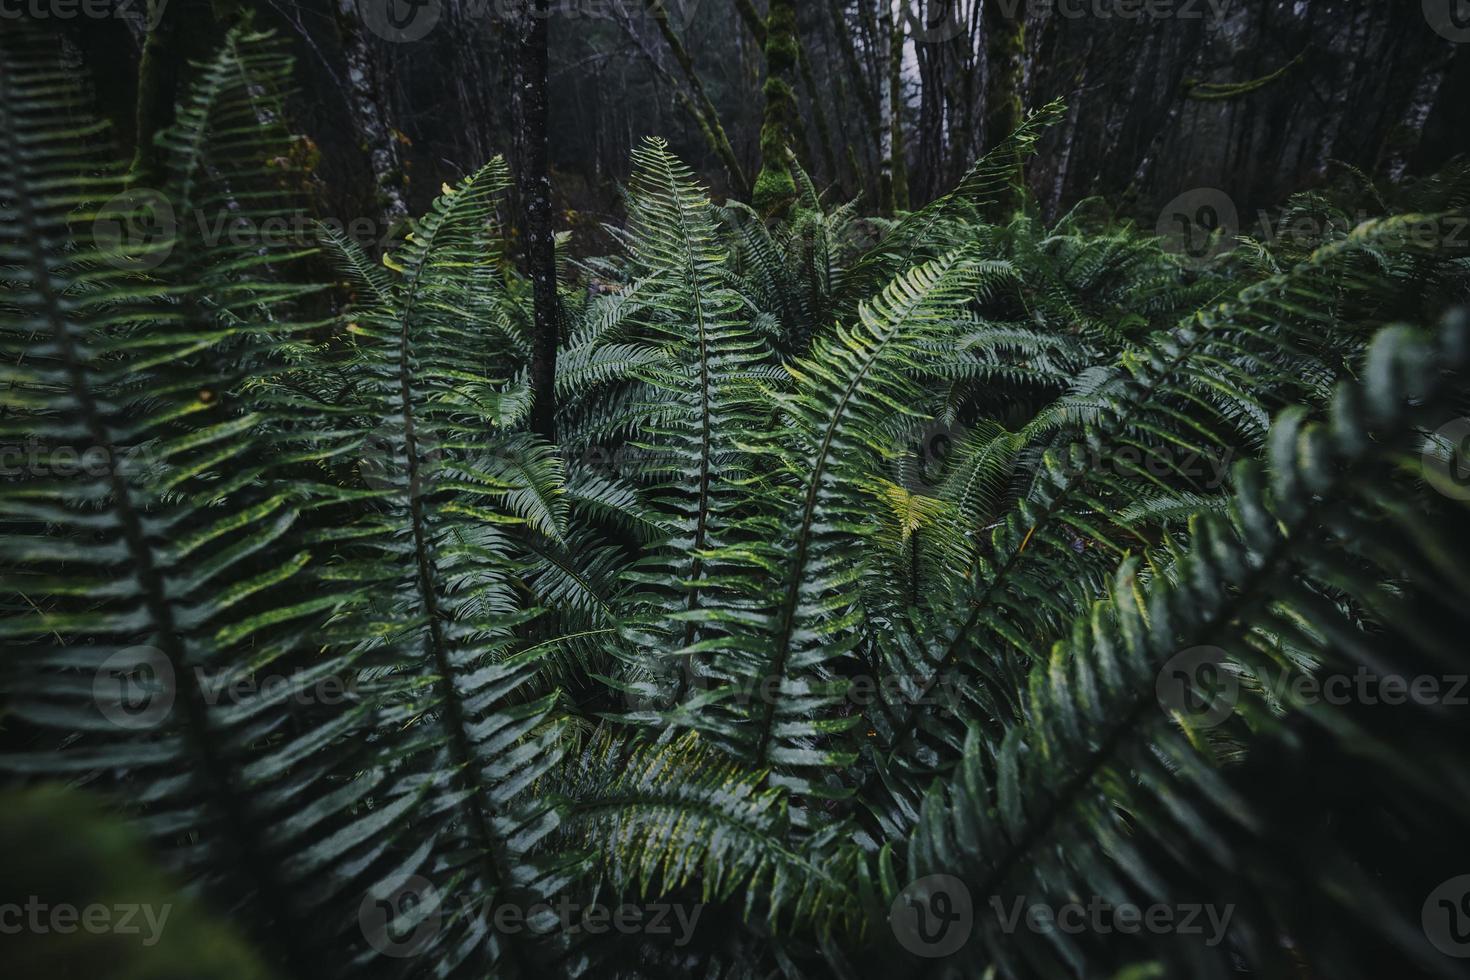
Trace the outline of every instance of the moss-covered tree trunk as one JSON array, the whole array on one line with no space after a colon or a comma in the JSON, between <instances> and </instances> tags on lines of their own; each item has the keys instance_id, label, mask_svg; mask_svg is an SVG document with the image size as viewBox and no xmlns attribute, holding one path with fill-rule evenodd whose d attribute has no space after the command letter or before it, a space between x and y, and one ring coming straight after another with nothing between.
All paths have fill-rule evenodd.
<instances>
[{"instance_id":1,"label":"moss-covered tree trunk","mask_svg":"<svg viewBox=\"0 0 1470 980\"><path fill-rule=\"evenodd\" d=\"M983 135L985 151L989 151L998 145L1020 126L1024 115L1023 96L1025 46L1025 5L984 0L983 25L987 62ZM1017 158L1012 182L1019 193L1024 183L1023 162ZM1005 210L1013 210L1019 203L1019 197L1001 203Z\"/></svg>"},{"instance_id":2,"label":"moss-covered tree trunk","mask_svg":"<svg viewBox=\"0 0 1470 980\"><path fill-rule=\"evenodd\" d=\"M822 93L815 80L805 46L798 32L796 36L796 48L801 79L811 108L812 117L818 133L820 148L831 179L836 181L840 174L827 120ZM766 43L768 30L750 0L736 0L736 8L741 18L756 40L763 48Z\"/></svg>"},{"instance_id":3,"label":"moss-covered tree trunk","mask_svg":"<svg viewBox=\"0 0 1470 980\"><path fill-rule=\"evenodd\" d=\"M753 190L753 204L762 214L778 214L786 211L796 194L795 184L787 162L787 152L801 126L796 97L792 83L797 73L798 58L796 28L796 9L793 0L771 0L766 26L765 56L767 73L764 85L765 108L760 140L761 168Z\"/></svg>"},{"instance_id":4,"label":"moss-covered tree trunk","mask_svg":"<svg viewBox=\"0 0 1470 980\"><path fill-rule=\"evenodd\" d=\"M707 94L690 54L669 22L667 7L663 0L649 0L647 7L675 61L679 66L692 94L692 99L686 100L711 148L721 160L731 181L732 190L741 197L751 193L746 178L713 103Z\"/></svg>"}]
</instances>

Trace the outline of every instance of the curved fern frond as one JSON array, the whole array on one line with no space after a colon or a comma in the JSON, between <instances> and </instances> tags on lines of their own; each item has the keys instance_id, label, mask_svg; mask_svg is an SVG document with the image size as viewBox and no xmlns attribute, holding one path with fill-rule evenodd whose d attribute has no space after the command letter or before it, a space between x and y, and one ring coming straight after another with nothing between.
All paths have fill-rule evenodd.
<instances>
[{"instance_id":1,"label":"curved fern frond","mask_svg":"<svg viewBox=\"0 0 1470 980\"><path fill-rule=\"evenodd\" d=\"M204 208L282 177L266 175L271 132L236 131L244 112L272 112L268 93L278 56L265 37L238 29L206 71L171 137L175 144L232 135L228 175L187 157L161 192L123 187L114 168L99 162L88 141L97 134L74 73L61 70L47 42L22 25L10 25L0 45L0 258L8 267L0 293L0 337L6 368L4 439L31 440L30 461L0 494L6 527L1 575L26 604L0 626L7 639L6 716L20 747L0 758L0 768L23 779L56 774L112 792L142 825L167 862L242 916L294 972L318 970L335 932L313 935L299 926L311 914L341 915L342 907L294 888L300 874L341 857L343 839L371 848L375 833L353 807L382 777L347 734L370 730L378 696L371 684L301 709L299 692L357 676L357 653L324 650L318 636L324 620L347 601L340 588L302 588L323 555L310 542L313 508L330 508L342 495L309 475L322 458L307 417L256 381L290 366L282 352L304 328L286 302L310 287L273 284L264 263L165 226L148 242L129 242L135 221L171 210L170 200ZM308 809L293 805L303 793L315 799Z\"/></svg>"},{"instance_id":2,"label":"curved fern frond","mask_svg":"<svg viewBox=\"0 0 1470 980\"><path fill-rule=\"evenodd\" d=\"M1340 771L1373 788L1354 804L1353 822L1364 832L1441 833L1462 821L1470 800L1449 749L1466 735L1462 715L1405 699L1396 709L1375 698L1313 697L1332 676L1435 677L1464 668L1458 641L1464 606L1435 582L1464 579L1470 569L1435 537L1470 532L1463 507L1430 504L1401 471L1403 455L1415 452L1414 426L1439 427L1446 409L1462 397L1467 332L1461 318L1432 345L1407 330L1386 330L1370 351L1363 384L1340 387L1329 422L1314 425L1300 409L1284 413L1272 431L1269 482L1253 464L1242 464L1228 519L1204 518L1193 527L1194 545L1164 580L1142 589L1136 559L1121 565L1110 599L1096 605L1032 672L1026 716L1001 734L971 728L955 778L931 787L907 849L907 875L957 874L983 902L1062 904L1083 893L1146 907L1212 899L1234 917L1222 938L1164 934L1113 941L1094 932L1006 930L1001 915L977 911L977 939L965 955L975 969L987 961L1012 974L1059 969L1091 973L1147 955L1196 976L1230 976L1232 949L1264 969L1288 969L1283 936L1302 954L1350 975L1373 975L1375 963L1411 961L1432 975L1451 976L1454 969L1417 936L1422 897L1443 874L1439 859L1395 850L1391 869L1367 864L1360 837L1329 833L1294 854L1287 803L1311 770ZM1213 754L1219 731L1236 730L1250 741L1245 768L1222 772ZM1372 621L1373 629L1358 629L1344 601ZM1427 505L1438 523L1434 533L1418 507Z\"/></svg>"}]
</instances>

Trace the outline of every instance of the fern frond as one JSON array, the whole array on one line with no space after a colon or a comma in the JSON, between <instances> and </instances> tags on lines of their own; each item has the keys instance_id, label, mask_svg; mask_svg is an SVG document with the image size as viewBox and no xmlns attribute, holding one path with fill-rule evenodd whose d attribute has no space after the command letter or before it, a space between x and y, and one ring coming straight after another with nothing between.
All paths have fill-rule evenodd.
<instances>
[{"instance_id":1,"label":"fern frond","mask_svg":"<svg viewBox=\"0 0 1470 980\"><path fill-rule=\"evenodd\" d=\"M1417 424L1436 426L1461 385L1467 329L1460 319L1433 345L1406 330L1385 330L1369 352L1365 384L1339 388L1330 423L1312 425L1300 409L1285 413L1272 431L1270 480L1243 464L1229 518L1201 520L1171 582L1138 587L1136 560L1121 565L1114 588L1033 671L1026 717L1001 734L971 728L955 778L930 789L907 850L907 875L958 874L983 901L1063 903L1085 894L1145 906L1211 899L1233 913L1228 944L1159 933L1115 942L1094 933L1009 931L990 910L976 915L978 941L966 955L973 969L987 961L1012 974L1051 968L1093 973L1146 955L1198 976L1230 975L1232 949L1265 968L1287 968L1280 938L1343 975L1371 975L1379 957L1407 958L1432 975L1452 976L1453 968L1417 936L1422 895L1444 873L1438 860L1397 851L1390 868L1365 865L1359 840L1316 838L1303 855L1280 798L1311 770L1341 771L1374 788L1354 805L1358 825L1437 835L1461 821L1470 801L1447 748L1464 738L1461 716L1406 702L1401 709L1291 695L1272 706L1259 691L1303 691L1296 678L1365 670L1377 677L1435 676L1464 666L1455 638L1460 605L1434 583L1440 576L1465 577L1463 561L1433 543L1399 468ZM1254 732L1244 770L1219 770L1203 737L1206 727L1231 723L1234 714ZM1361 631L1312 581L1329 581L1372 619L1375 628ZM1470 530L1462 509L1433 506L1441 532ZM1192 655L1200 653L1229 680L1211 690ZM1283 660L1279 645L1288 636L1298 659ZM1361 537L1379 543L1366 552L1352 544ZM1188 677L1174 697L1175 668Z\"/></svg>"}]
</instances>

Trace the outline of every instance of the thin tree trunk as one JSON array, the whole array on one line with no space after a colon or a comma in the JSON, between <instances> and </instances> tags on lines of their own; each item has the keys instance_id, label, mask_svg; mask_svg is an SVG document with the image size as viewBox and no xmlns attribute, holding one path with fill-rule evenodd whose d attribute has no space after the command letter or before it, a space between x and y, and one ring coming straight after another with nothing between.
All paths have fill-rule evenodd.
<instances>
[{"instance_id":1,"label":"thin tree trunk","mask_svg":"<svg viewBox=\"0 0 1470 980\"><path fill-rule=\"evenodd\" d=\"M820 90L815 82L806 48L798 32L796 37L798 65L803 86L810 104L822 154L830 179L837 182L840 173ZM765 46L767 35L766 26L759 16L751 0L735 0L735 5L743 21L759 45Z\"/></svg>"},{"instance_id":2,"label":"thin tree trunk","mask_svg":"<svg viewBox=\"0 0 1470 980\"><path fill-rule=\"evenodd\" d=\"M754 206L765 215L783 213L795 196L795 183L789 171L786 155L799 129L800 119L791 82L797 70L796 13L793 0L771 0L767 23L765 55L767 73L764 85L765 108L760 140L761 169L752 194Z\"/></svg>"},{"instance_id":3,"label":"thin tree trunk","mask_svg":"<svg viewBox=\"0 0 1470 980\"><path fill-rule=\"evenodd\" d=\"M347 70L347 97L351 112L351 121L362 149L368 158L376 192L374 205L386 229L407 215L406 178L397 140L388 119L385 94L381 89L376 61L364 35L357 11L357 0L337 0L337 18Z\"/></svg>"},{"instance_id":4,"label":"thin tree trunk","mask_svg":"<svg viewBox=\"0 0 1470 980\"><path fill-rule=\"evenodd\" d=\"M1070 163L1082 107L1082 94L1086 85L1088 66L1093 43L1090 37L1081 59L1075 87L1069 97L1067 120L1061 136L1059 156L1056 166L1052 189L1045 208L1045 216L1048 221L1054 220L1059 213L1070 169Z\"/></svg>"},{"instance_id":5,"label":"thin tree trunk","mask_svg":"<svg viewBox=\"0 0 1470 980\"><path fill-rule=\"evenodd\" d=\"M884 0L889 40L889 120L891 131L889 142L891 156L892 202L894 210L908 210L910 205L905 142L903 130L903 100L902 71L905 43L904 18L895 16L891 0ZM901 4L907 0L896 0Z\"/></svg>"},{"instance_id":6,"label":"thin tree trunk","mask_svg":"<svg viewBox=\"0 0 1470 980\"><path fill-rule=\"evenodd\" d=\"M980 73L981 6L984 0L975 0L971 5L968 30L953 39L950 48L954 55L960 78L957 92L951 89L950 98L956 120L952 127L956 152L951 154L950 164L942 176L941 186L948 186L956 181L969 167L978 153L976 115Z\"/></svg>"},{"instance_id":7,"label":"thin tree trunk","mask_svg":"<svg viewBox=\"0 0 1470 980\"><path fill-rule=\"evenodd\" d=\"M919 79L919 111L917 131L918 157L915 186L911 187L911 195L920 200L931 200L936 194L936 184L946 156L946 145L952 134L945 111L945 47L937 44L916 43L914 47Z\"/></svg>"},{"instance_id":8,"label":"thin tree trunk","mask_svg":"<svg viewBox=\"0 0 1470 980\"><path fill-rule=\"evenodd\" d=\"M869 78L864 75L847 22L842 0L828 0L828 7L834 35L842 58L846 65L863 118L860 128L867 137L866 149L872 153L872 159L882 159L882 138L880 134L882 121L877 98L869 85ZM865 188L864 171L853 168L860 188ZM849 144L849 156L853 156L853 147Z\"/></svg>"},{"instance_id":9,"label":"thin tree trunk","mask_svg":"<svg viewBox=\"0 0 1470 980\"><path fill-rule=\"evenodd\" d=\"M153 25L146 37L139 63L136 111L135 154L131 169L132 176L146 184L156 184L161 180L164 161L156 137L174 123L177 101L187 85L188 66L191 60L201 60L212 53L217 25L233 13L238 3L211 3L203 0L148 0L149 24Z\"/></svg>"},{"instance_id":10,"label":"thin tree trunk","mask_svg":"<svg viewBox=\"0 0 1470 980\"><path fill-rule=\"evenodd\" d=\"M745 24L755 38L758 45L764 47L766 40L766 26L751 0L735 0L736 8Z\"/></svg>"},{"instance_id":11,"label":"thin tree trunk","mask_svg":"<svg viewBox=\"0 0 1470 980\"><path fill-rule=\"evenodd\" d=\"M548 157L548 21L547 0L523 0L520 10L511 106L518 151L517 179L524 218L526 268L533 285L534 327L530 372L533 400L531 415L531 430L549 443L556 441L556 405L555 380L559 333L559 317Z\"/></svg>"},{"instance_id":12,"label":"thin tree trunk","mask_svg":"<svg viewBox=\"0 0 1470 980\"><path fill-rule=\"evenodd\" d=\"M826 115L820 90L815 82L805 47L798 38L798 62L803 83L810 105L824 162L830 179L835 182L839 177L839 171Z\"/></svg>"},{"instance_id":13,"label":"thin tree trunk","mask_svg":"<svg viewBox=\"0 0 1470 980\"><path fill-rule=\"evenodd\" d=\"M867 64L867 72L872 81L873 88L876 93L875 99L881 102L885 79L887 74L882 55L885 50L878 20L874 16L873 3L868 0L858 0L856 5L859 13L859 22L863 36L863 54Z\"/></svg>"},{"instance_id":14,"label":"thin tree trunk","mask_svg":"<svg viewBox=\"0 0 1470 980\"><path fill-rule=\"evenodd\" d=\"M660 0L649 0L647 7L674 59L678 64L693 95L693 102L700 118L701 128L707 140L727 170L736 193L742 197L749 197L750 188L737 157L721 123L716 109L707 94L690 55L669 23L665 4Z\"/></svg>"}]
</instances>

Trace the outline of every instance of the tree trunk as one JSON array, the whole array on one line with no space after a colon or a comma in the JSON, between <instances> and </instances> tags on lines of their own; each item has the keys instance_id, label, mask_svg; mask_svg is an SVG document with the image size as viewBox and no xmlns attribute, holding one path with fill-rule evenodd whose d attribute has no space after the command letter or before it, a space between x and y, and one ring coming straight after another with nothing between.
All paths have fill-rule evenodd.
<instances>
[{"instance_id":1,"label":"tree trunk","mask_svg":"<svg viewBox=\"0 0 1470 980\"><path fill-rule=\"evenodd\" d=\"M759 15L751 0L735 0L737 10L742 19L755 38L758 45L764 47L766 40L766 25Z\"/></svg>"},{"instance_id":2,"label":"tree trunk","mask_svg":"<svg viewBox=\"0 0 1470 980\"><path fill-rule=\"evenodd\" d=\"M766 215L783 213L795 197L796 187L788 167L786 155L800 124L792 82L797 70L796 16L793 0L771 0L767 22L765 53L767 75L764 85L765 107L760 139L761 169L753 191L753 203L758 211Z\"/></svg>"},{"instance_id":3,"label":"tree trunk","mask_svg":"<svg viewBox=\"0 0 1470 980\"><path fill-rule=\"evenodd\" d=\"M1025 40L1025 4L1010 4L994 0L984 0L983 22L987 64L983 145L987 152L997 146L1019 127L1023 119L1023 95ZM1019 192L1025 181L1022 161L1017 159L1012 182ZM1020 201L1014 200L1004 205L1010 209Z\"/></svg>"},{"instance_id":4,"label":"tree trunk","mask_svg":"<svg viewBox=\"0 0 1470 980\"><path fill-rule=\"evenodd\" d=\"M408 214L404 166L386 107L388 101L380 85L376 61L364 35L357 11L357 0L337 0L338 23L347 70L347 99L351 109L351 121L362 149L368 158L375 186L375 206L386 230Z\"/></svg>"},{"instance_id":5,"label":"tree trunk","mask_svg":"<svg viewBox=\"0 0 1470 980\"><path fill-rule=\"evenodd\" d=\"M837 182L840 175L825 111L823 107L822 93L814 78L804 44L798 39L798 58L800 71L818 135L819 143L830 181Z\"/></svg>"},{"instance_id":6,"label":"tree trunk","mask_svg":"<svg viewBox=\"0 0 1470 980\"><path fill-rule=\"evenodd\" d=\"M178 100L186 87L189 62L202 60L213 54L219 26L235 13L239 2L212 3L207 0L148 0L149 29L139 63L136 111L135 154L131 169L132 176L146 184L155 185L161 181L164 160L156 137L173 125Z\"/></svg>"},{"instance_id":7,"label":"tree trunk","mask_svg":"<svg viewBox=\"0 0 1470 980\"><path fill-rule=\"evenodd\" d=\"M867 136L864 156L870 159L881 159L881 143L880 130L882 121L877 99L869 85L869 79L863 73L841 0L828 0L828 9L834 34L839 51L846 66L863 117L858 129ZM865 190L869 187L864 178L865 171L858 168L854 162L854 174L859 183L859 187ZM848 147L849 159L855 158L853 147L849 142Z\"/></svg>"},{"instance_id":8,"label":"tree trunk","mask_svg":"<svg viewBox=\"0 0 1470 980\"><path fill-rule=\"evenodd\" d=\"M905 142L903 131L903 100L902 71L905 43L904 18L895 16L892 5L885 0L885 6L889 43L888 85L889 91L889 124L891 128L889 143L891 157L890 166L893 210L908 210L910 206Z\"/></svg>"},{"instance_id":9,"label":"tree trunk","mask_svg":"<svg viewBox=\"0 0 1470 980\"><path fill-rule=\"evenodd\" d=\"M532 282L534 302L534 330L530 371L533 400L531 419L532 431L549 442L556 441L556 404L555 381L560 322L552 225L548 148L548 0L523 0L520 6L516 57L511 103L517 145L517 179L523 212L526 270Z\"/></svg>"},{"instance_id":10,"label":"tree trunk","mask_svg":"<svg viewBox=\"0 0 1470 980\"><path fill-rule=\"evenodd\" d=\"M834 150L821 92L814 78L805 45L796 30L796 50L800 75L812 112L813 120L818 132L819 144L830 179L835 182L839 179L840 172ZM750 0L736 0L736 8L745 24L760 45L764 46L767 39L767 30Z\"/></svg>"},{"instance_id":11,"label":"tree trunk","mask_svg":"<svg viewBox=\"0 0 1470 980\"><path fill-rule=\"evenodd\" d=\"M697 113L702 132L725 167L732 183L732 189L743 198L749 195L750 188L732 146L720 121L717 111L706 92L689 53L668 21L667 9L663 0L648 0L648 9L673 57L678 64L693 95L692 103Z\"/></svg>"}]
</instances>

